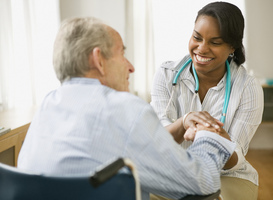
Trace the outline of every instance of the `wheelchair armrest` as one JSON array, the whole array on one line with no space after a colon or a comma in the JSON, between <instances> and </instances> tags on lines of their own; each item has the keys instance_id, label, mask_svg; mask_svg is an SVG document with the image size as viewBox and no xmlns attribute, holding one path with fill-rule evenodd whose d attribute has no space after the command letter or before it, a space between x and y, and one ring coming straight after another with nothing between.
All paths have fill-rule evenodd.
<instances>
[{"instance_id":1,"label":"wheelchair armrest","mask_svg":"<svg viewBox=\"0 0 273 200\"><path fill-rule=\"evenodd\" d=\"M102 169L98 171L92 176L90 178L90 182L93 187L98 187L98 186L106 181L116 174L121 168L125 166L125 163L123 159L121 158L118 159L105 167Z\"/></svg>"}]
</instances>

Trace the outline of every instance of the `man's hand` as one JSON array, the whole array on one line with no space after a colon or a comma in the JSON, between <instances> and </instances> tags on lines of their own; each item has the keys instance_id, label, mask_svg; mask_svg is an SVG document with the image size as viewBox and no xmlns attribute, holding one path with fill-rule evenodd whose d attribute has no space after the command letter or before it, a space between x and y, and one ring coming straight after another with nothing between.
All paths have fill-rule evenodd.
<instances>
[{"instance_id":1,"label":"man's hand","mask_svg":"<svg viewBox=\"0 0 273 200\"><path fill-rule=\"evenodd\" d=\"M229 140L231 140L230 137L226 131L221 127L220 126L220 130L215 128L215 127L210 126L208 127L201 124L196 124L196 128L189 127L185 133L184 135L184 139L187 141L194 141L195 137L195 136L198 131L205 130L216 133L217 134ZM237 164L238 160L238 156L236 152L234 152L223 168L224 169L229 169L233 167Z\"/></svg>"}]
</instances>

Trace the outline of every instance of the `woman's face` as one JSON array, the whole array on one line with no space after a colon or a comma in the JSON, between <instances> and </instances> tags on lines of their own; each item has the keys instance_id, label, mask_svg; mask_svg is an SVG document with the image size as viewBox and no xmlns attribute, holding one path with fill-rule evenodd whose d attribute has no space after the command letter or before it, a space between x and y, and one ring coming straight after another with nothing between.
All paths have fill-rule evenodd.
<instances>
[{"instance_id":1,"label":"woman's face","mask_svg":"<svg viewBox=\"0 0 273 200\"><path fill-rule=\"evenodd\" d=\"M223 76L225 72L225 63L230 53L234 52L234 49L229 44L225 43L221 37L219 25L217 19L210 16L200 15L195 24L193 32L189 42L189 51L194 64L196 70L198 74L202 74L208 76Z\"/></svg>"}]
</instances>

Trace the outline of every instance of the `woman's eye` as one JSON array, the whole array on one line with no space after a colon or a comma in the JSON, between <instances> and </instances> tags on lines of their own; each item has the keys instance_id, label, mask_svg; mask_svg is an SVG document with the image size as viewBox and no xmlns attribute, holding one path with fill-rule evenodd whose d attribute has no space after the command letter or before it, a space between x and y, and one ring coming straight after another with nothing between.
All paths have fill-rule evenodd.
<instances>
[{"instance_id":1,"label":"woman's eye","mask_svg":"<svg viewBox=\"0 0 273 200\"><path fill-rule=\"evenodd\" d=\"M201 40L202 39L196 36L193 36L194 39L198 41L199 41Z\"/></svg>"},{"instance_id":2,"label":"woman's eye","mask_svg":"<svg viewBox=\"0 0 273 200\"><path fill-rule=\"evenodd\" d=\"M221 45L223 43L219 42L212 42L213 45Z\"/></svg>"}]
</instances>

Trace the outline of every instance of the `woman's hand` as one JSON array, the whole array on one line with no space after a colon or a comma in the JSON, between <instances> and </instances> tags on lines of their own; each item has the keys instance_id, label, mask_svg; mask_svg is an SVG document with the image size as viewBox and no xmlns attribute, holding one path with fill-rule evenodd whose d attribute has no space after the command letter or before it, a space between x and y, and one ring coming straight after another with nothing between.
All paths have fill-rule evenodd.
<instances>
[{"instance_id":1,"label":"woman's hand","mask_svg":"<svg viewBox=\"0 0 273 200\"><path fill-rule=\"evenodd\" d=\"M205 126L201 124L196 124L196 128L190 127L187 129L184 135L184 139L187 141L194 141L196 133L198 132L196 131L205 130L216 133L220 135L219 131L213 127L210 126L210 127Z\"/></svg>"},{"instance_id":2,"label":"woman's hand","mask_svg":"<svg viewBox=\"0 0 273 200\"><path fill-rule=\"evenodd\" d=\"M217 129L211 126L209 127L205 126L201 124L196 124L196 129L195 129L191 127L188 128L184 135L184 139L187 141L193 141L195 138L196 132L201 130L205 130L208 131L213 132L229 140L230 140L230 138L227 132L221 127L219 128L221 129Z\"/></svg>"},{"instance_id":3,"label":"woman's hand","mask_svg":"<svg viewBox=\"0 0 273 200\"><path fill-rule=\"evenodd\" d=\"M202 126L207 128L208 131L217 132L221 132L222 128L221 128L224 124L218 120L212 117L208 112L204 111L199 111L201 112L191 112L185 115L177 120L173 123L167 126L166 127L166 128L172 135L177 143L182 143L184 139L193 141L197 130L197 124L202 125Z\"/></svg>"},{"instance_id":4,"label":"woman's hand","mask_svg":"<svg viewBox=\"0 0 273 200\"><path fill-rule=\"evenodd\" d=\"M204 111L199 111L197 112L191 112L187 114L183 117L183 125L185 129L186 130L191 127L193 130L197 130L196 124L199 124L209 128L210 127L212 127L218 131L221 131L221 128L224 124L217 119L213 118L208 112Z\"/></svg>"}]
</instances>

